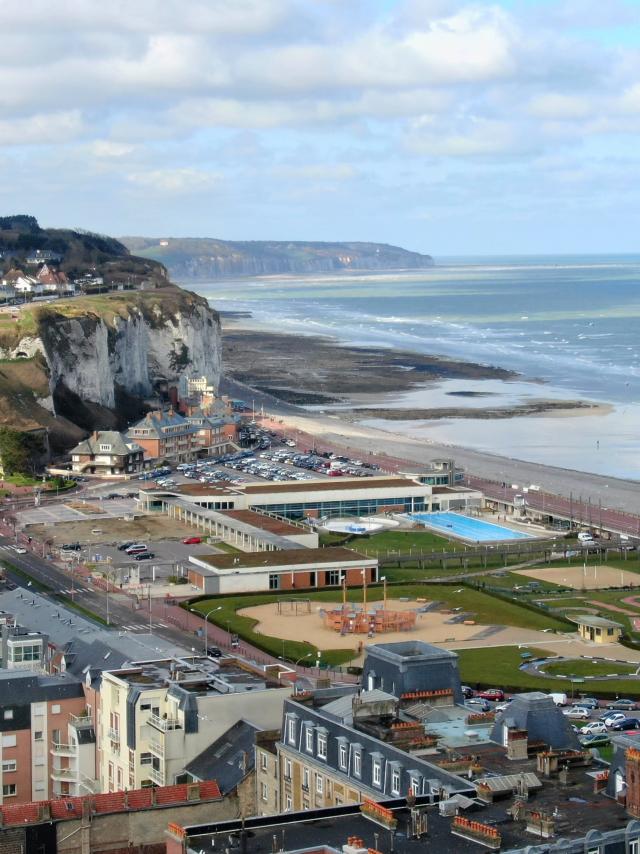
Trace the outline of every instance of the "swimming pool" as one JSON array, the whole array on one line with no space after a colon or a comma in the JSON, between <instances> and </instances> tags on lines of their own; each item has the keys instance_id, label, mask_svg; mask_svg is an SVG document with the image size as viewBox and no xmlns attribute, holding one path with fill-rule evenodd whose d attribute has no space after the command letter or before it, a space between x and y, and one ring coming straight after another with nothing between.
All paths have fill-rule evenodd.
<instances>
[{"instance_id":1,"label":"swimming pool","mask_svg":"<svg viewBox=\"0 0 640 854\"><path fill-rule=\"evenodd\" d=\"M494 542L529 538L533 535L522 532L516 531L506 527L453 512L439 512L435 513L420 513L410 514L410 517L430 528L458 538L473 542Z\"/></svg>"}]
</instances>

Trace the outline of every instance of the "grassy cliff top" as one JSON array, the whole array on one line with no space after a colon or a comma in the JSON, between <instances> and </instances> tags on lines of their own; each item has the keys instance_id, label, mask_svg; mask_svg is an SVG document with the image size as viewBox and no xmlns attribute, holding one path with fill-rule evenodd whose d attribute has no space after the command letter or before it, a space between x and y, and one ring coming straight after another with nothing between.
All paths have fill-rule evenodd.
<instances>
[{"instance_id":1,"label":"grassy cliff top","mask_svg":"<svg viewBox=\"0 0 640 854\"><path fill-rule=\"evenodd\" d=\"M206 299L171 284L161 288L145 291L121 291L70 298L43 304L28 304L0 314L0 347L13 348L25 337L38 336L41 325L57 320L87 317L99 318L109 325L118 317L124 318L140 313L150 324L154 325L178 314L187 314L196 306L209 307Z\"/></svg>"}]
</instances>

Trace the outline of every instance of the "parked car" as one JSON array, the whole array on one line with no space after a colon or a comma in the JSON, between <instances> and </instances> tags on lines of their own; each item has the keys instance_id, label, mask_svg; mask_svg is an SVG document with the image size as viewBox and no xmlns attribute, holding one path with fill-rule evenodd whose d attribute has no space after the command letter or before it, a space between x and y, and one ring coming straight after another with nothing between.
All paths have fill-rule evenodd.
<instances>
[{"instance_id":1,"label":"parked car","mask_svg":"<svg viewBox=\"0 0 640 854\"><path fill-rule=\"evenodd\" d=\"M133 555L134 560L138 561L154 559L155 554L150 552L146 551L144 552L140 552Z\"/></svg>"},{"instance_id":2,"label":"parked car","mask_svg":"<svg viewBox=\"0 0 640 854\"><path fill-rule=\"evenodd\" d=\"M596 709L599 707L599 703L597 699L593 697L585 697L574 701L574 705L580 706L591 709Z\"/></svg>"},{"instance_id":3,"label":"parked car","mask_svg":"<svg viewBox=\"0 0 640 854\"><path fill-rule=\"evenodd\" d=\"M490 710L490 705L487 701L483 699L478 697L474 697L469 699L465 701L465 705L475 712L486 712Z\"/></svg>"},{"instance_id":4,"label":"parked car","mask_svg":"<svg viewBox=\"0 0 640 854\"><path fill-rule=\"evenodd\" d=\"M23 547L18 546L14 546L14 551L18 554L27 554L27 549Z\"/></svg>"},{"instance_id":5,"label":"parked car","mask_svg":"<svg viewBox=\"0 0 640 854\"><path fill-rule=\"evenodd\" d=\"M490 688L477 692L476 696L486 700L493 701L503 701L505 696L503 690L495 688Z\"/></svg>"},{"instance_id":6,"label":"parked car","mask_svg":"<svg viewBox=\"0 0 640 854\"><path fill-rule=\"evenodd\" d=\"M219 647L215 646L208 646L207 649L207 655L214 658L219 658L222 656L222 652Z\"/></svg>"},{"instance_id":7,"label":"parked car","mask_svg":"<svg viewBox=\"0 0 640 854\"><path fill-rule=\"evenodd\" d=\"M128 541L121 544L117 547L119 551L125 551L130 547L136 544L132 541Z\"/></svg>"},{"instance_id":8,"label":"parked car","mask_svg":"<svg viewBox=\"0 0 640 854\"><path fill-rule=\"evenodd\" d=\"M618 709L626 711L638 710L638 704L634 701L630 699L621 698L614 701L612 701L606 704L606 708L610 710Z\"/></svg>"},{"instance_id":9,"label":"parked car","mask_svg":"<svg viewBox=\"0 0 640 854\"><path fill-rule=\"evenodd\" d=\"M64 551L79 551L82 547L80 543L76 542L77 543L72 543L64 544L60 547Z\"/></svg>"},{"instance_id":10,"label":"parked car","mask_svg":"<svg viewBox=\"0 0 640 854\"><path fill-rule=\"evenodd\" d=\"M601 719L605 724L606 728L611 728L614 724L619 722L625 719L626 715L621 712L609 712L601 717Z\"/></svg>"},{"instance_id":11,"label":"parked car","mask_svg":"<svg viewBox=\"0 0 640 854\"><path fill-rule=\"evenodd\" d=\"M461 690L464 697L468 699L474 696L474 692L472 688L468 686L464 685L461 685Z\"/></svg>"},{"instance_id":12,"label":"parked car","mask_svg":"<svg viewBox=\"0 0 640 854\"><path fill-rule=\"evenodd\" d=\"M138 553L147 552L149 547L145 544L139 543L134 543L129 546L125 550L127 554L132 555Z\"/></svg>"},{"instance_id":13,"label":"parked car","mask_svg":"<svg viewBox=\"0 0 640 854\"><path fill-rule=\"evenodd\" d=\"M640 719L634 717L630 717L615 723L610 728L615 731L623 731L640 729Z\"/></svg>"},{"instance_id":14,"label":"parked car","mask_svg":"<svg viewBox=\"0 0 640 854\"><path fill-rule=\"evenodd\" d=\"M183 544L198 544L202 543L202 538L197 536L192 536L184 539L182 540Z\"/></svg>"},{"instance_id":15,"label":"parked car","mask_svg":"<svg viewBox=\"0 0 640 854\"><path fill-rule=\"evenodd\" d=\"M607 734L607 728L604 722L600 721L594 721L585 725L580 731L581 735L585 735Z\"/></svg>"},{"instance_id":16,"label":"parked car","mask_svg":"<svg viewBox=\"0 0 640 854\"><path fill-rule=\"evenodd\" d=\"M563 714L568 717L574 719L580 719L587 720L590 716L590 710L586 708L579 706L573 706L562 710Z\"/></svg>"},{"instance_id":17,"label":"parked car","mask_svg":"<svg viewBox=\"0 0 640 854\"><path fill-rule=\"evenodd\" d=\"M579 738L581 745L588 748L593 747L604 746L610 743L609 737L605 734L594 734L588 735Z\"/></svg>"}]
</instances>

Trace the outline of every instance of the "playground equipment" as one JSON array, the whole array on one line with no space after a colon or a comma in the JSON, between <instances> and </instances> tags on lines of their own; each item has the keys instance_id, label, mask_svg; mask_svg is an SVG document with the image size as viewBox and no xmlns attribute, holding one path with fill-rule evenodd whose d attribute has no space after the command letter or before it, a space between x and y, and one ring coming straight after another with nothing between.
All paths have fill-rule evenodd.
<instances>
[{"instance_id":1,"label":"playground equipment","mask_svg":"<svg viewBox=\"0 0 640 854\"><path fill-rule=\"evenodd\" d=\"M386 578L382 577L383 585L383 606L375 606L370 611L367 606L367 592L366 575L363 570L363 602L362 606L347 602L346 591L346 577L342 579L343 600L341 608L321 612L325 627L338 632L342 635L351 634L365 634L371 637L376 634L411 631L416 626L417 612L413 610L405 611L396 611L387 609L387 585Z\"/></svg>"}]
</instances>

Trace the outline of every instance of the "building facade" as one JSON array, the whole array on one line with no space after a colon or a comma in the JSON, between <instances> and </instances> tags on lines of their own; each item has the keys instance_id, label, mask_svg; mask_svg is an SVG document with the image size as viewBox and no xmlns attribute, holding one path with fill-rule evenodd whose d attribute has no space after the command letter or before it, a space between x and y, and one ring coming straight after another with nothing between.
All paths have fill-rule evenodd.
<instances>
[{"instance_id":1,"label":"building facade","mask_svg":"<svg viewBox=\"0 0 640 854\"><path fill-rule=\"evenodd\" d=\"M97 431L80 443L71 451L72 471L81 474L108 477L116 475L132 475L141 471L144 465L144 453L142 447L135 442L127 440L123 435L116 431Z\"/></svg>"},{"instance_id":2,"label":"building facade","mask_svg":"<svg viewBox=\"0 0 640 854\"><path fill-rule=\"evenodd\" d=\"M134 442L143 449L145 459L152 460L160 460L165 459L184 462L195 459L201 449L198 428L174 410L170 409L166 411L156 411L148 413L142 420L131 426L127 432L128 440Z\"/></svg>"}]
</instances>

